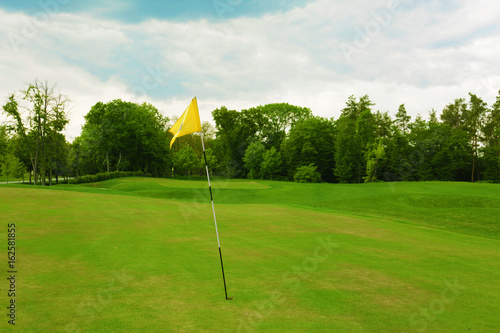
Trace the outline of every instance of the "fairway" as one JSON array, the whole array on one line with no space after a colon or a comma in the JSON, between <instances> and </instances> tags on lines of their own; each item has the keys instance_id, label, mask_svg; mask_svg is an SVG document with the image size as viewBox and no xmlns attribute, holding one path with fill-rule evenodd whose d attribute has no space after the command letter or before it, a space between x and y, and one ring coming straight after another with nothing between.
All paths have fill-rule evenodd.
<instances>
[{"instance_id":1,"label":"fairway","mask_svg":"<svg viewBox=\"0 0 500 333\"><path fill-rule=\"evenodd\" d=\"M37 188L19 184L0 185L0 212L3 225L0 235L0 246L4 251L4 268L7 264L7 224L16 224L16 327L11 331L29 332L498 332L500 307L500 189L498 185L445 182L352 184L302 184L283 182L218 179L212 183L229 296L235 300L225 301L216 236L206 179L180 180L145 178L121 178L98 183ZM4 269L2 332L7 330L7 274Z\"/></svg>"}]
</instances>

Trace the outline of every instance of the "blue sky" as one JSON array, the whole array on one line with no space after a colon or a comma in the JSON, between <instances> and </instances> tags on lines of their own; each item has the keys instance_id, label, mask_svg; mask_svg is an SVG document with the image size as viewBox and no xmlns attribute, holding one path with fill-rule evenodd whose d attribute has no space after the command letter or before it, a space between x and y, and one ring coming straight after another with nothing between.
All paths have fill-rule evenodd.
<instances>
[{"instance_id":1,"label":"blue sky","mask_svg":"<svg viewBox=\"0 0 500 333\"><path fill-rule=\"evenodd\" d=\"M0 98L3 106L9 94L20 90L36 78L54 83L73 101L67 135L70 140L79 135L84 116L93 104L118 98L131 101L152 103L166 116L180 115L193 96L197 96L202 120L212 121L211 111L221 106L239 110L268 103L285 102L310 108L315 115L337 118L350 95L361 96L367 94L375 104L374 109L394 115L403 102L413 119L419 114L426 117L433 108L439 112L456 98L467 98L469 92L477 93L491 106L500 88L500 2L485 0L470 1L464 0L237 0L127 1L27 0L29 1L0 1Z\"/></svg>"},{"instance_id":2,"label":"blue sky","mask_svg":"<svg viewBox=\"0 0 500 333\"><path fill-rule=\"evenodd\" d=\"M39 3L47 4L58 3L61 12L77 14L88 13L97 17L120 20L124 22L135 23L153 18L181 21L205 19L214 21L242 17L259 17L266 14L271 14L279 12L285 12L296 7L302 7L311 0L186 0L164 1L115 0L111 1L88 0L84 1L70 0L59 1L43 0L25 0L21 1L7 1L1 6L10 11L22 11L33 16L44 6Z\"/></svg>"}]
</instances>

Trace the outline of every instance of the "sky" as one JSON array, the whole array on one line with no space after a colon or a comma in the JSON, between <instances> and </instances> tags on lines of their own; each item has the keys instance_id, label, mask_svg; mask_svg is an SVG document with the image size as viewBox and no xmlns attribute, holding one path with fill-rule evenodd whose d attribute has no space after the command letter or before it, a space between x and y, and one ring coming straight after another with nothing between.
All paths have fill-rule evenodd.
<instances>
[{"instance_id":1,"label":"sky","mask_svg":"<svg viewBox=\"0 0 500 333\"><path fill-rule=\"evenodd\" d=\"M433 108L438 112L457 98L468 98L468 92L475 93L491 106L500 90L500 2L489 0L351 0L184 0L180 1L110 0L38 0L10 1L0 0L0 101L3 106L11 94L20 91L37 78L56 85L71 101L70 122L65 131L69 142L80 134L83 118L94 104L118 99L140 103L152 103L165 117L180 116L194 96L198 99L201 120L213 122L210 112L222 106L237 110L273 103L285 103L310 108L314 115L337 119L349 96L368 95L375 104L374 111L388 112L393 117L402 103L413 119L419 114L426 118Z\"/></svg>"}]
</instances>

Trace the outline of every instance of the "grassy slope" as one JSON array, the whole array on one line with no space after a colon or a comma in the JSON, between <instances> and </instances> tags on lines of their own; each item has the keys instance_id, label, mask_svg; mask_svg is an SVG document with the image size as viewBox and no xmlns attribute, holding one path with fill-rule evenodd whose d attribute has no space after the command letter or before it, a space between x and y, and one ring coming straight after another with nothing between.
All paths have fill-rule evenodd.
<instances>
[{"instance_id":1,"label":"grassy slope","mask_svg":"<svg viewBox=\"0 0 500 333\"><path fill-rule=\"evenodd\" d=\"M425 326L427 332L492 332L499 326L500 292L495 286L500 278L500 247L498 239L499 194L495 185L450 183L415 183L356 185L303 185L290 183L221 181L214 184L216 207L230 295L236 297L231 303L224 300L210 204L206 203L206 183L132 178L78 186L60 186L49 189L33 189L20 185L0 185L0 205L3 221L17 223L18 233L19 297L19 329L28 332L67 330L101 332L124 331L225 332L243 331L284 332L416 332ZM312 261L320 239L328 237L339 246L322 262ZM447 287L445 280L455 282L467 288L448 304L439 302ZM441 304L445 306L426 319L420 312ZM0 246L4 248L6 236L1 233ZM278 302L271 302L275 293L282 295ZM445 230L423 227L432 225Z\"/></svg>"},{"instance_id":2,"label":"grassy slope","mask_svg":"<svg viewBox=\"0 0 500 333\"><path fill-rule=\"evenodd\" d=\"M381 183L353 185L311 184L306 185L286 182L259 181L259 182L221 180L213 184L216 204L252 204L271 203L360 216L379 217L405 223L410 223L485 237L500 239L500 188L494 184L478 184L451 182L397 183ZM188 182L176 180L160 181L153 179L131 178L126 180L116 180L100 183L87 184L78 190L96 193L107 193L181 200L187 202L204 203L209 200L206 180ZM74 187L65 187L69 190L74 190Z\"/></svg>"}]
</instances>

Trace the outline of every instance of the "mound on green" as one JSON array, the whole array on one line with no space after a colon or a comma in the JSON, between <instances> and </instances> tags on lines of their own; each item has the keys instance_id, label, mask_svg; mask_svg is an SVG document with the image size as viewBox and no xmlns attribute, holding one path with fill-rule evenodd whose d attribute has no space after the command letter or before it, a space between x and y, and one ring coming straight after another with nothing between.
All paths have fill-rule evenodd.
<instances>
[{"instance_id":1,"label":"mound on green","mask_svg":"<svg viewBox=\"0 0 500 333\"><path fill-rule=\"evenodd\" d=\"M0 198L3 222L16 224L18 281L16 329L22 332L54 331L71 332L378 332L494 332L500 325L500 290L495 287L500 278L499 206L500 196L495 185L455 183L414 183L347 185L307 184L218 180L214 182L215 202L229 294L235 300L225 301L208 190L203 182L132 178L122 178L99 183L38 188L24 185L0 185ZM7 235L4 229L0 245L5 248Z\"/></svg>"}]
</instances>

